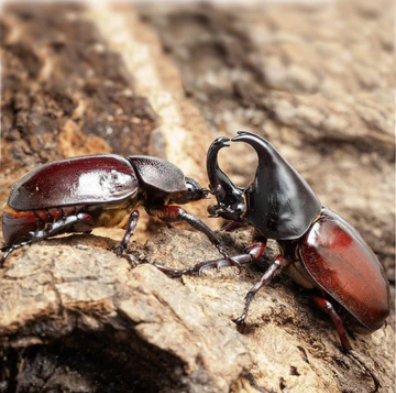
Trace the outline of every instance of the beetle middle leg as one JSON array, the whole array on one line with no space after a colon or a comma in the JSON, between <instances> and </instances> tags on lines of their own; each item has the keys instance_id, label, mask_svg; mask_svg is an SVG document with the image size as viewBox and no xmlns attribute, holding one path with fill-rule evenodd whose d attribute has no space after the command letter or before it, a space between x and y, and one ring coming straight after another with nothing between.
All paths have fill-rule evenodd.
<instances>
[{"instance_id":1,"label":"beetle middle leg","mask_svg":"<svg viewBox=\"0 0 396 393\"><path fill-rule=\"evenodd\" d=\"M349 340L341 319L335 310L331 302L319 296L313 295L311 297L314 303L317 307L323 311L328 314L332 321L335 326L340 338L341 344L345 353L351 356L355 361L361 365L370 376L373 380L375 387L375 393L381 385L378 378L371 370L361 358L354 352Z\"/></svg>"},{"instance_id":2,"label":"beetle middle leg","mask_svg":"<svg viewBox=\"0 0 396 393\"><path fill-rule=\"evenodd\" d=\"M250 305L255 295L261 288L265 286L288 264L282 255L278 255L273 262L268 268L260 279L249 291L245 297L245 304L244 309L242 315L238 318L232 320L239 325L244 323L247 316Z\"/></svg>"},{"instance_id":3,"label":"beetle middle leg","mask_svg":"<svg viewBox=\"0 0 396 393\"><path fill-rule=\"evenodd\" d=\"M118 256L122 256L126 258L130 263L134 268L135 266L135 262L132 257L132 256L128 254L124 254L125 249L126 249L131 237L132 237L140 216L139 212L138 210L134 210L131 214L129 218L125 228L125 232L123 237L119 244L118 244L114 247L114 251Z\"/></svg>"}]
</instances>

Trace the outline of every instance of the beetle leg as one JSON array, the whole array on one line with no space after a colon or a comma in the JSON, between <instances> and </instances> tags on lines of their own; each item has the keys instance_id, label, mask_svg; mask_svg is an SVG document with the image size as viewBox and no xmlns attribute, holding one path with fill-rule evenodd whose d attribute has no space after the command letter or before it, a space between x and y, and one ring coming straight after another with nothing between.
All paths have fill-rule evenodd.
<instances>
[{"instance_id":1,"label":"beetle leg","mask_svg":"<svg viewBox=\"0 0 396 393\"><path fill-rule=\"evenodd\" d=\"M241 273L241 265L252 262L260 258L263 254L265 249L266 243L257 242L246 248L245 249L243 254L224 259L205 262L199 264L192 268L194 271L192 272L198 272L199 277L202 273L202 271L208 268L215 268L219 271L221 267L230 266L235 266L239 268L239 273Z\"/></svg>"},{"instance_id":2,"label":"beetle leg","mask_svg":"<svg viewBox=\"0 0 396 393\"><path fill-rule=\"evenodd\" d=\"M191 275L198 272L198 276L202 276L202 271L207 268L211 268L216 267L219 271L221 267L230 266L237 266L239 269L242 264L245 264L251 262L251 258L250 255L245 254L228 258L220 259L209 261L205 261L197 264L190 268L182 269L176 269L170 268L166 266L158 264L154 264L158 269L172 277L179 277L183 275Z\"/></svg>"},{"instance_id":3,"label":"beetle leg","mask_svg":"<svg viewBox=\"0 0 396 393\"><path fill-rule=\"evenodd\" d=\"M255 295L260 289L268 284L281 270L286 264L286 262L282 255L278 255L260 279L249 291L245 297L245 306L242 315L238 318L233 320L237 325L243 324L247 316L250 304L252 301Z\"/></svg>"},{"instance_id":4,"label":"beetle leg","mask_svg":"<svg viewBox=\"0 0 396 393\"><path fill-rule=\"evenodd\" d=\"M217 268L219 271L221 267L230 266L236 266L239 268L244 264L250 263L258 259L263 255L265 248L265 243L258 242L253 244L249 247L245 249L245 253L229 258L220 259L209 261L205 261L197 264L190 268L182 269L174 269L158 264L154 264L158 269L167 274L173 277L178 277L184 275L191 275L197 273L200 277L204 269L211 268Z\"/></svg>"},{"instance_id":5,"label":"beetle leg","mask_svg":"<svg viewBox=\"0 0 396 393\"><path fill-rule=\"evenodd\" d=\"M346 331L342 323L341 319L335 310L332 304L327 300L318 296L311 296L314 303L317 307L328 314L334 324L339 335L342 346L345 352L349 355L362 366L365 370L371 377L375 385L375 389L374 392L376 392L381 385L378 378L358 355L354 352L347 336Z\"/></svg>"},{"instance_id":6,"label":"beetle leg","mask_svg":"<svg viewBox=\"0 0 396 393\"><path fill-rule=\"evenodd\" d=\"M121 241L118 245L115 246L114 251L118 256L122 256L128 259L129 262L131 263L132 267L135 267L135 263L132 257L128 254L124 254L125 249L126 249L131 237L134 233L137 223L139 219L139 212L140 211L136 210L131 213L131 214L126 225L126 229L123 237Z\"/></svg>"},{"instance_id":7,"label":"beetle leg","mask_svg":"<svg viewBox=\"0 0 396 393\"><path fill-rule=\"evenodd\" d=\"M87 213L78 213L78 214L67 216L63 220L50 223L47 223L43 229L37 230L33 232L29 232L30 238L27 240L7 246L0 250L5 252L0 259L0 267L2 267L3 263L10 253L19 248L32 243L47 239L58 234L67 232L71 228L75 225L81 226L81 229L87 229L93 225L92 216Z\"/></svg>"},{"instance_id":8,"label":"beetle leg","mask_svg":"<svg viewBox=\"0 0 396 393\"><path fill-rule=\"evenodd\" d=\"M30 242L35 242L43 240L61 233L65 233L74 226L73 231L78 232L82 232L87 230L93 226L93 220L91 214L81 212L77 214L68 216L61 221L47 223L46 227L42 230L36 231L32 233L32 237Z\"/></svg>"},{"instance_id":9,"label":"beetle leg","mask_svg":"<svg viewBox=\"0 0 396 393\"><path fill-rule=\"evenodd\" d=\"M183 209L177 206L173 206L164 206L152 208L148 208L147 211L150 215L154 216L167 223L178 222L185 221L194 228L199 231L204 233L212 243L224 257L229 258L228 254L222 249L220 241L217 236L215 232L211 230L208 226L196 217Z\"/></svg>"},{"instance_id":10,"label":"beetle leg","mask_svg":"<svg viewBox=\"0 0 396 393\"><path fill-rule=\"evenodd\" d=\"M339 335L342 346L344 351L348 352L353 349L348 339L346 331L339 316L338 315L330 302L327 300L318 296L311 296L314 303L317 307L329 315L331 319L334 324Z\"/></svg>"},{"instance_id":11,"label":"beetle leg","mask_svg":"<svg viewBox=\"0 0 396 393\"><path fill-rule=\"evenodd\" d=\"M3 253L0 259L0 268L4 267L3 266L3 264L8 256L15 250L25 245L29 244L29 242L21 242L21 243L10 246L6 246L0 249L1 252Z\"/></svg>"}]
</instances>

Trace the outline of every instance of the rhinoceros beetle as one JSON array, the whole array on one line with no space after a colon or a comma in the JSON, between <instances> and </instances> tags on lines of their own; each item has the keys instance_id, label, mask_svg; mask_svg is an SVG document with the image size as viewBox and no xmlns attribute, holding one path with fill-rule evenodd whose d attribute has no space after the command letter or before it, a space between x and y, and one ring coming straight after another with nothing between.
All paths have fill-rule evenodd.
<instances>
[{"instance_id":1,"label":"rhinoceros beetle","mask_svg":"<svg viewBox=\"0 0 396 393\"><path fill-rule=\"evenodd\" d=\"M231 230L247 225L253 227L253 244L246 248L244 253L228 259L222 259L200 263L188 269L172 269L157 265L163 271L172 276L197 273L200 275L205 268L235 265L241 268L242 264L256 261L263 255L268 238L276 240L280 249L280 253L259 280L246 295L244 312L234 321L239 324L243 323L247 315L250 303L259 289L266 285L282 270L301 286L313 290L312 297L314 304L327 313L335 325L344 351L361 364L374 381L376 391L380 385L377 377L352 349L343 320L351 335L353 331L367 334L381 328L390 311L390 298L389 287L381 265L372 251L356 230L337 214L322 205L313 191L307 183L287 161L280 155L272 145L260 136L246 132L238 132L238 136L230 140L234 142L243 142L251 145L258 155L258 166L253 183L245 188L235 186L219 167L217 158L219 150L229 145L229 138L220 137L213 142L209 149L207 157L207 167L211 193L216 196L218 204L207 209L212 217L221 217L230 221L226 229Z\"/></svg>"},{"instance_id":2,"label":"rhinoceros beetle","mask_svg":"<svg viewBox=\"0 0 396 393\"><path fill-rule=\"evenodd\" d=\"M24 245L39 241L67 232L82 232L89 233L94 227L119 227L127 229L122 239L115 249L116 254L125 256L124 252L137 224L139 217L138 207L143 205L148 214L167 223L185 221L198 230L203 232L226 258L216 234L199 219L172 203L182 204L206 198L209 190L201 188L197 181L184 175L178 167L168 161L148 156L133 156L125 157L109 154L70 158L46 164L33 170L12 185L10 195L2 217L2 228L6 246L0 250L4 253L0 260L0 267L11 252Z\"/></svg>"}]
</instances>

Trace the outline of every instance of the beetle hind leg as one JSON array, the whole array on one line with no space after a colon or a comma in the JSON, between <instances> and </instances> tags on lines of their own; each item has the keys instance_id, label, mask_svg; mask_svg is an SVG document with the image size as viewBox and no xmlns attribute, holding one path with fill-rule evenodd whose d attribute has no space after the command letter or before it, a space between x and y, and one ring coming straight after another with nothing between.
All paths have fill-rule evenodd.
<instances>
[{"instance_id":1,"label":"beetle hind leg","mask_svg":"<svg viewBox=\"0 0 396 393\"><path fill-rule=\"evenodd\" d=\"M245 297L245 304L243 312L240 317L233 320L236 324L240 325L244 323L248 313L250 305L255 295L260 289L268 284L281 270L285 265L285 260L282 255L278 255L273 262L268 268L260 279L249 291Z\"/></svg>"},{"instance_id":2,"label":"beetle hind leg","mask_svg":"<svg viewBox=\"0 0 396 393\"><path fill-rule=\"evenodd\" d=\"M347 354L363 367L365 371L369 374L373 381L375 386L373 393L376 392L381 385L379 379L369 367L353 350L344 327L341 319L335 310L332 304L327 300L319 296L311 296L314 303L317 307L328 314L336 328L339 335L342 346L346 354Z\"/></svg>"},{"instance_id":3,"label":"beetle hind leg","mask_svg":"<svg viewBox=\"0 0 396 393\"><path fill-rule=\"evenodd\" d=\"M2 268L4 263L6 259L11 253L17 249L22 247L31 243L31 241L27 241L23 242L9 246L4 247L0 249L1 252L3 253L1 257L0 258L0 268Z\"/></svg>"},{"instance_id":4,"label":"beetle hind leg","mask_svg":"<svg viewBox=\"0 0 396 393\"><path fill-rule=\"evenodd\" d=\"M20 238L24 238L23 242L17 239L10 244L2 248L1 251L5 253L0 257L0 269L8 256L15 250L29 244L47 239L56 235L70 231L75 232L83 232L93 228L93 220L91 214L80 212L80 213L69 215L58 221L44 223L46 225L41 229L22 231L18 234ZM8 218L7 224L9 225L13 222ZM3 222L3 229L4 227L4 220Z\"/></svg>"}]
</instances>

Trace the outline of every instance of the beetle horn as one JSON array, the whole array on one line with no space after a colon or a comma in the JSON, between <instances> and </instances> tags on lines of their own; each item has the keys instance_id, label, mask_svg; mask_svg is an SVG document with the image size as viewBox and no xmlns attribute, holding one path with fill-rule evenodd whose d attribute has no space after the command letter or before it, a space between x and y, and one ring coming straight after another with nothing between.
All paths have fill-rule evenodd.
<instances>
[{"instance_id":1,"label":"beetle horn","mask_svg":"<svg viewBox=\"0 0 396 393\"><path fill-rule=\"evenodd\" d=\"M241 131L230 141L237 142L244 142L252 146L258 156L258 165L254 181L245 191L247 210L245 219L257 228L261 229L262 234L268 238L287 239L298 238L304 233L319 213L321 205L317 197L308 184L299 174L277 151L271 144L261 137L252 133Z\"/></svg>"},{"instance_id":2,"label":"beetle horn","mask_svg":"<svg viewBox=\"0 0 396 393\"><path fill-rule=\"evenodd\" d=\"M264 139L255 134L249 132L243 131L237 131L238 136L231 139L232 142L244 142L252 146L256 152L258 156L259 162L259 167L265 164L269 165L271 161L273 162L277 157L279 161L285 161L279 154L271 144Z\"/></svg>"},{"instance_id":3,"label":"beetle horn","mask_svg":"<svg viewBox=\"0 0 396 393\"><path fill-rule=\"evenodd\" d=\"M209 206L208 210L211 217L216 217L221 216L224 218L234 220L239 220L244 210L244 205L243 190L240 188L235 186L219 167L217 158L219 150L226 146L229 146L229 138L223 137L218 137L211 145L208 151L207 160L207 169L210 185L211 193L215 195L217 199L218 205L214 206Z\"/></svg>"},{"instance_id":4,"label":"beetle horn","mask_svg":"<svg viewBox=\"0 0 396 393\"><path fill-rule=\"evenodd\" d=\"M207 171L210 184L211 193L215 195L218 199L222 200L226 197L227 193L235 187L231 181L224 173L220 168L218 164L218 153L222 148L226 146L230 146L228 142L231 140L227 137L221 136L214 141L209 148L207 158Z\"/></svg>"}]
</instances>

